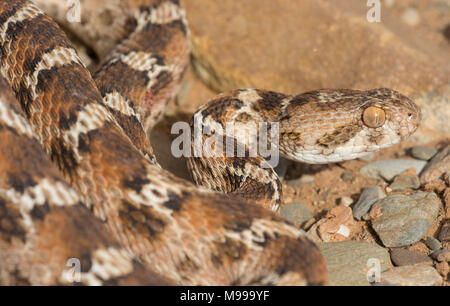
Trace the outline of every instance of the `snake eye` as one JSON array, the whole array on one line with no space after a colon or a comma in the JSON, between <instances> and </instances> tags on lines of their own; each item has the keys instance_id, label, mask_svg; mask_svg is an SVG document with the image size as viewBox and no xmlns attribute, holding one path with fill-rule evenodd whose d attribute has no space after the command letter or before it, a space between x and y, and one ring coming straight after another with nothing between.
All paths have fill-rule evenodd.
<instances>
[{"instance_id":1,"label":"snake eye","mask_svg":"<svg viewBox=\"0 0 450 306\"><path fill-rule=\"evenodd\" d=\"M377 128L383 125L386 119L384 110L380 109L381 108L371 106L364 110L363 117L363 121L366 126L373 128Z\"/></svg>"}]
</instances>

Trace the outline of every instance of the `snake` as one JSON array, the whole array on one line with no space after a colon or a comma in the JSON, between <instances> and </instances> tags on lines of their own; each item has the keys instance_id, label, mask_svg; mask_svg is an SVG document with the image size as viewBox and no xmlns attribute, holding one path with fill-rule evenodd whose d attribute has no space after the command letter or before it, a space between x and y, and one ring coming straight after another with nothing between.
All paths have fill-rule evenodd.
<instances>
[{"instance_id":1,"label":"snake","mask_svg":"<svg viewBox=\"0 0 450 306\"><path fill-rule=\"evenodd\" d=\"M147 133L163 116L165 107L177 94L190 60L190 33L185 12L179 0L81 1L83 9L79 24L66 22L57 1L0 0L0 69L3 78L0 83L0 170L0 284L55 285L83 284L88 285L132 284L143 285L327 285L328 277L325 261L317 246L307 238L305 232L276 213L282 201L281 183L269 161L264 156L190 156L186 158L194 183L180 178L161 167L155 156ZM204 104L194 115L189 125L193 139L195 128L206 129L199 137L206 142L223 131L227 123L246 124L277 123L276 135L270 130L269 144L276 137L279 144L274 143L281 156L306 163L328 163L345 161L399 143L417 130L421 119L420 108L409 98L392 89L382 88L367 90L321 89L296 95L287 95L266 90L250 88L221 94ZM61 27L75 32L100 58L100 66L91 74ZM224 132L224 140L243 141L232 133ZM54 20L45 14L37 5L55 13ZM70 269L72 262L79 265L78 274ZM249 153L251 145L243 144L244 153ZM104 18L94 18L99 11Z\"/></svg>"}]
</instances>

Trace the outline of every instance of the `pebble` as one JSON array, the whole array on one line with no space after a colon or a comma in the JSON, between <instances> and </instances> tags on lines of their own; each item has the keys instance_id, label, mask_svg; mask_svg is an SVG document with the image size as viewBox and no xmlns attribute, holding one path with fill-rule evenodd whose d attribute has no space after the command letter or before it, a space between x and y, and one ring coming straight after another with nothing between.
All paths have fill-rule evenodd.
<instances>
[{"instance_id":1,"label":"pebble","mask_svg":"<svg viewBox=\"0 0 450 306\"><path fill-rule=\"evenodd\" d=\"M400 174L395 177L393 181L389 186L390 190L393 191L402 191L408 189L418 189L420 186L420 181L418 177L415 173L415 169L410 169L414 171L414 173Z\"/></svg>"},{"instance_id":2,"label":"pebble","mask_svg":"<svg viewBox=\"0 0 450 306\"><path fill-rule=\"evenodd\" d=\"M293 180L286 181L286 184L293 188L298 189L303 187L308 184L314 184L314 175L310 175L304 174L306 175L302 175L300 178Z\"/></svg>"},{"instance_id":3,"label":"pebble","mask_svg":"<svg viewBox=\"0 0 450 306\"><path fill-rule=\"evenodd\" d=\"M293 202L293 203L282 205L280 209L280 215L287 219L289 221L295 224L300 226L304 224L305 222L310 220L313 216L311 211L310 210L306 205L301 202Z\"/></svg>"},{"instance_id":4,"label":"pebble","mask_svg":"<svg viewBox=\"0 0 450 306\"><path fill-rule=\"evenodd\" d=\"M449 262L450 260L450 250L438 250L433 252L429 255L435 260L441 262Z\"/></svg>"},{"instance_id":5,"label":"pebble","mask_svg":"<svg viewBox=\"0 0 450 306\"><path fill-rule=\"evenodd\" d=\"M372 161L374 158L375 154L372 152L370 153L369 153L365 155L358 158L358 160L366 162Z\"/></svg>"},{"instance_id":6,"label":"pebble","mask_svg":"<svg viewBox=\"0 0 450 306\"><path fill-rule=\"evenodd\" d=\"M426 166L420 174L420 180L422 184L424 184L437 179L441 177L445 173L450 172L450 143L443 150L438 153L428 162Z\"/></svg>"},{"instance_id":7,"label":"pebble","mask_svg":"<svg viewBox=\"0 0 450 306\"><path fill-rule=\"evenodd\" d=\"M427 256L417 252L412 251L405 249L397 248L392 250L391 255L391 259L395 266L405 266L417 264L421 263L424 264L431 264L433 263L430 257Z\"/></svg>"},{"instance_id":8,"label":"pebble","mask_svg":"<svg viewBox=\"0 0 450 306\"><path fill-rule=\"evenodd\" d=\"M351 233L354 228L354 221L352 217L352 212L351 208L344 206L337 206L332 209L326 214L324 218L318 221L317 226L318 224L317 231L322 241L327 242L344 241L348 240Z\"/></svg>"},{"instance_id":9,"label":"pebble","mask_svg":"<svg viewBox=\"0 0 450 306\"><path fill-rule=\"evenodd\" d=\"M415 146L410 149L410 152L411 156L417 159L427 161L431 159L438 151L437 149L433 147L421 146Z\"/></svg>"},{"instance_id":10,"label":"pebble","mask_svg":"<svg viewBox=\"0 0 450 306\"><path fill-rule=\"evenodd\" d=\"M402 15L402 20L407 24L410 26L415 26L419 24L420 20L420 16L416 8L408 8L406 9L405 9Z\"/></svg>"},{"instance_id":11,"label":"pebble","mask_svg":"<svg viewBox=\"0 0 450 306\"><path fill-rule=\"evenodd\" d=\"M392 266L389 254L387 250L375 244L353 241L346 241L344 242L329 242L317 244L321 252L325 259L329 277L329 284L332 286L342 286L371 285L366 274L373 266L373 259L377 260L380 265L381 272L391 268Z\"/></svg>"},{"instance_id":12,"label":"pebble","mask_svg":"<svg viewBox=\"0 0 450 306\"><path fill-rule=\"evenodd\" d=\"M387 271L381 273L381 281L391 284L402 286L436 286L442 284L442 278L438 272L433 267L426 265L413 265L411 266L406 266L396 267L392 268Z\"/></svg>"},{"instance_id":13,"label":"pebble","mask_svg":"<svg viewBox=\"0 0 450 306\"><path fill-rule=\"evenodd\" d=\"M441 229L438 236L438 239L442 242L446 241L450 241L450 224L446 225L444 225Z\"/></svg>"},{"instance_id":14,"label":"pebble","mask_svg":"<svg viewBox=\"0 0 450 306\"><path fill-rule=\"evenodd\" d=\"M419 192L409 195L392 195L378 201L373 205L370 213L372 218L371 226L376 232L383 243L385 247L400 247L410 245L422 239L438 215L440 199L432 192Z\"/></svg>"},{"instance_id":15,"label":"pebble","mask_svg":"<svg viewBox=\"0 0 450 306\"><path fill-rule=\"evenodd\" d=\"M424 161L409 159L388 159L386 160L379 160L364 166L360 169L360 173L367 177L376 179L381 178L386 181L390 181L397 175L411 168L415 168L416 173L420 173L427 163Z\"/></svg>"},{"instance_id":16,"label":"pebble","mask_svg":"<svg viewBox=\"0 0 450 306\"><path fill-rule=\"evenodd\" d=\"M429 236L425 238L425 243L430 250L434 251L438 250L442 248L442 244L436 238Z\"/></svg>"},{"instance_id":17,"label":"pebble","mask_svg":"<svg viewBox=\"0 0 450 306\"><path fill-rule=\"evenodd\" d=\"M376 186L374 187L364 187L359 198L357 202L353 207L353 217L359 221L370 209L375 202L385 197L385 195L381 187Z\"/></svg>"},{"instance_id":18,"label":"pebble","mask_svg":"<svg viewBox=\"0 0 450 306\"><path fill-rule=\"evenodd\" d=\"M450 268L448 262L440 262L436 264L435 267L439 274L443 276L444 278L448 278L449 272L450 272Z\"/></svg>"},{"instance_id":19,"label":"pebble","mask_svg":"<svg viewBox=\"0 0 450 306\"><path fill-rule=\"evenodd\" d=\"M338 203L339 205L343 205L348 207L349 206L352 204L353 204L353 199L349 197L345 196L343 197L342 197L338 199Z\"/></svg>"},{"instance_id":20,"label":"pebble","mask_svg":"<svg viewBox=\"0 0 450 306\"><path fill-rule=\"evenodd\" d=\"M350 172L345 172L340 175L342 176L340 176L343 181L348 182L353 182L355 180L355 176Z\"/></svg>"}]
</instances>

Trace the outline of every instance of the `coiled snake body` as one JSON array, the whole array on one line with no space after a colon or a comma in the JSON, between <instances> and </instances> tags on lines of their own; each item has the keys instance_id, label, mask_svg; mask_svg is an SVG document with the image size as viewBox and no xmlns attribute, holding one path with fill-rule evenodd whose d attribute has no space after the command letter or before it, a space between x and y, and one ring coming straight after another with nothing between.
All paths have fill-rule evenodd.
<instances>
[{"instance_id":1,"label":"coiled snake body","mask_svg":"<svg viewBox=\"0 0 450 306\"><path fill-rule=\"evenodd\" d=\"M196 186L172 175L158 165L145 132L160 118L166 104L176 93L183 73L188 63L189 33L184 12L177 1L143 0L111 1L104 6L116 4L126 16L123 25L128 36L106 53L105 46L113 46L112 39L103 44L91 42L100 56L105 56L99 70L91 77L70 42L56 24L29 0L1 0L0 5L0 62L2 74L16 95L16 100L2 80L0 101L0 167L2 171L0 182L0 284L68 284L67 259L77 258L81 265L81 275L77 281L86 284L183 284L187 285L234 284L286 285L327 284L327 276L324 261L316 246L306 238L303 232L261 205L277 210L282 194L280 184L273 170L262 157L190 157L188 163L195 181L216 191ZM420 120L420 110L410 99L390 89L379 89L368 91L340 90L322 90L291 96L255 89L247 89L221 95L203 106L197 113L201 124L213 130L226 122L279 122L280 151L284 156L307 162L335 162L344 160L397 143L415 131Z\"/></svg>"}]
</instances>

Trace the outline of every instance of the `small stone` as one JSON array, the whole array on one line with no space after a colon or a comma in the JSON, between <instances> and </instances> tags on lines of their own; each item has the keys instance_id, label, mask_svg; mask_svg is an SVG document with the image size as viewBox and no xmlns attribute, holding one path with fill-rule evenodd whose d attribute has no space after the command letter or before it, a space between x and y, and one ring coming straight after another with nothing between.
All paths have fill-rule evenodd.
<instances>
[{"instance_id":1,"label":"small stone","mask_svg":"<svg viewBox=\"0 0 450 306\"><path fill-rule=\"evenodd\" d=\"M280 209L280 215L287 219L289 221L297 225L303 225L306 221L310 220L313 216L309 208L301 202L293 202L295 203L285 204L287 205L282 205Z\"/></svg>"},{"instance_id":2,"label":"small stone","mask_svg":"<svg viewBox=\"0 0 450 306\"><path fill-rule=\"evenodd\" d=\"M439 274L444 278L448 278L448 277L450 270L448 262L440 262L435 265L435 267Z\"/></svg>"},{"instance_id":3,"label":"small stone","mask_svg":"<svg viewBox=\"0 0 450 306\"><path fill-rule=\"evenodd\" d=\"M371 225L378 235L383 243L385 247L400 247L410 245L422 239L438 215L440 201L434 192L419 192L409 195L392 195L378 201L373 205L371 211L372 221ZM381 211L380 213L372 214L373 209Z\"/></svg>"},{"instance_id":4,"label":"small stone","mask_svg":"<svg viewBox=\"0 0 450 306\"><path fill-rule=\"evenodd\" d=\"M371 220L371 218L369 214L370 213L367 213L363 215L361 219L365 221L367 221Z\"/></svg>"},{"instance_id":5,"label":"small stone","mask_svg":"<svg viewBox=\"0 0 450 306\"><path fill-rule=\"evenodd\" d=\"M408 189L418 189L420 186L420 182L414 168L408 170L403 172L395 177L393 181L389 186L390 190L393 191L402 191Z\"/></svg>"},{"instance_id":6,"label":"small stone","mask_svg":"<svg viewBox=\"0 0 450 306\"><path fill-rule=\"evenodd\" d=\"M384 198L385 195L381 187L377 186L373 187L364 187L359 198L357 202L353 207L353 217L359 221L370 209L373 204L380 199Z\"/></svg>"},{"instance_id":7,"label":"small stone","mask_svg":"<svg viewBox=\"0 0 450 306\"><path fill-rule=\"evenodd\" d=\"M438 250L433 252L429 255L435 260L441 262L446 262L450 261L450 250Z\"/></svg>"},{"instance_id":8,"label":"small stone","mask_svg":"<svg viewBox=\"0 0 450 306\"><path fill-rule=\"evenodd\" d=\"M430 248L433 252L434 251L438 250L442 248L442 244L436 238L429 236L425 238L425 243L429 249Z\"/></svg>"},{"instance_id":9,"label":"small stone","mask_svg":"<svg viewBox=\"0 0 450 306\"><path fill-rule=\"evenodd\" d=\"M390 181L397 175L411 168L415 168L416 173L420 173L427 163L424 161L409 159L388 159L386 160L379 160L372 163L366 165L360 169L360 173L367 177L376 179L381 178L386 181Z\"/></svg>"},{"instance_id":10,"label":"small stone","mask_svg":"<svg viewBox=\"0 0 450 306\"><path fill-rule=\"evenodd\" d=\"M338 203L339 205L343 205L348 207L349 206L353 203L353 200L349 197L343 196L345 197L342 197L338 199Z\"/></svg>"},{"instance_id":11,"label":"small stone","mask_svg":"<svg viewBox=\"0 0 450 306\"><path fill-rule=\"evenodd\" d=\"M433 147L421 146L415 146L410 149L410 152L411 156L417 159L427 161L431 159L438 151L437 149Z\"/></svg>"},{"instance_id":12,"label":"small stone","mask_svg":"<svg viewBox=\"0 0 450 306\"><path fill-rule=\"evenodd\" d=\"M420 174L420 180L422 184L424 184L432 181L438 179L446 173L450 171L450 143L441 151L434 156L427 164L424 168L422 172L416 172Z\"/></svg>"},{"instance_id":13,"label":"small stone","mask_svg":"<svg viewBox=\"0 0 450 306\"><path fill-rule=\"evenodd\" d=\"M446 210L446 214L445 212L446 218L450 218L450 187L447 187L443 193L444 206ZM449 183L448 185L450 185Z\"/></svg>"},{"instance_id":14,"label":"small stone","mask_svg":"<svg viewBox=\"0 0 450 306\"><path fill-rule=\"evenodd\" d=\"M411 266L406 266L396 267L392 268L387 271L381 273L381 281L392 284L402 286L436 286L442 284L442 278L437 271L433 267L426 265L413 265Z\"/></svg>"},{"instance_id":15,"label":"small stone","mask_svg":"<svg viewBox=\"0 0 450 306\"><path fill-rule=\"evenodd\" d=\"M441 229L438 236L438 239L442 242L446 241L450 241L450 224L446 225L444 225Z\"/></svg>"},{"instance_id":16,"label":"small stone","mask_svg":"<svg viewBox=\"0 0 450 306\"><path fill-rule=\"evenodd\" d=\"M407 154L406 153L404 150L399 150L401 151L397 151L395 154L395 156L396 158L403 157Z\"/></svg>"},{"instance_id":17,"label":"small stone","mask_svg":"<svg viewBox=\"0 0 450 306\"><path fill-rule=\"evenodd\" d=\"M412 251L405 249L403 249L397 248L392 250L391 255L391 259L395 266L405 266L417 264L432 264L432 259L427 256L417 252Z\"/></svg>"},{"instance_id":18,"label":"small stone","mask_svg":"<svg viewBox=\"0 0 450 306\"><path fill-rule=\"evenodd\" d=\"M416 8L406 8L402 15L402 20L407 24L411 26L415 26L419 24L420 20L420 16Z\"/></svg>"},{"instance_id":19,"label":"small stone","mask_svg":"<svg viewBox=\"0 0 450 306\"><path fill-rule=\"evenodd\" d=\"M302 175L300 178L293 180L286 181L286 184L295 189L299 189L303 187L308 184L314 184L314 181L315 179L313 175L309 175L305 174L306 175Z\"/></svg>"},{"instance_id":20,"label":"small stone","mask_svg":"<svg viewBox=\"0 0 450 306\"><path fill-rule=\"evenodd\" d=\"M358 160L366 162L372 161L374 158L375 154L372 152L371 152L367 154L358 158Z\"/></svg>"},{"instance_id":21,"label":"small stone","mask_svg":"<svg viewBox=\"0 0 450 306\"><path fill-rule=\"evenodd\" d=\"M303 223L302 228L302 229L306 231L310 229L312 225L316 222L316 219L314 218L312 218L307 221Z\"/></svg>"},{"instance_id":22,"label":"small stone","mask_svg":"<svg viewBox=\"0 0 450 306\"><path fill-rule=\"evenodd\" d=\"M328 212L325 216L325 221L321 222L317 230L321 238L324 242L343 241L348 240L351 232L354 226L354 222L352 216L352 212L351 208L344 206L337 206Z\"/></svg>"},{"instance_id":23,"label":"small stone","mask_svg":"<svg viewBox=\"0 0 450 306\"><path fill-rule=\"evenodd\" d=\"M329 277L330 286L345 286L370 285L368 278L367 273L372 266L375 259L380 266L381 272L386 270L392 267L389 254L387 250L375 244L352 241L347 241L343 242L330 242L317 244L321 252L325 259Z\"/></svg>"},{"instance_id":24,"label":"small stone","mask_svg":"<svg viewBox=\"0 0 450 306\"><path fill-rule=\"evenodd\" d=\"M324 220L322 219L315 223L307 230L306 234L307 238L316 243L318 243L322 242L322 240L317 231L318 227Z\"/></svg>"},{"instance_id":25,"label":"small stone","mask_svg":"<svg viewBox=\"0 0 450 306\"><path fill-rule=\"evenodd\" d=\"M350 172L345 172L340 175L342 176L340 176L343 181L348 182L353 182L355 180L355 176Z\"/></svg>"}]
</instances>

